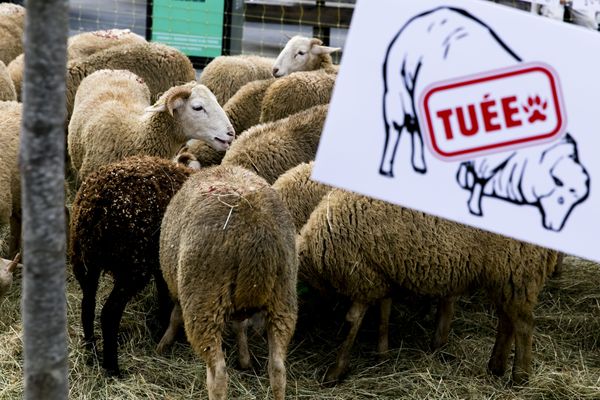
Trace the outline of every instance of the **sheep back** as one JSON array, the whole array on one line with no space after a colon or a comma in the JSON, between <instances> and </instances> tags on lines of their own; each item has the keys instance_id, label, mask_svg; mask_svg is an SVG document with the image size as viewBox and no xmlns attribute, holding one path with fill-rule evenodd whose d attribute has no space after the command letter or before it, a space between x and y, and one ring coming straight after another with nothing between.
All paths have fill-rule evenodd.
<instances>
[{"instance_id":1,"label":"sheep back","mask_svg":"<svg viewBox=\"0 0 600 400\"><path fill-rule=\"evenodd\" d=\"M187 56L180 51L172 47L157 43L133 43L113 47L98 52L84 59L70 61L68 65L67 78L67 118L71 117L73 109L75 96L80 83L87 76L100 69L123 69L133 72L145 81L150 91L152 101L157 100L160 94L175 86L195 80L195 71L191 62Z\"/></svg>"},{"instance_id":2,"label":"sheep back","mask_svg":"<svg viewBox=\"0 0 600 400\"><path fill-rule=\"evenodd\" d=\"M329 104L337 74L328 73L324 70L318 70L306 72L296 72L284 77L278 79L269 87L264 95L261 107L260 123L263 123L284 118L313 106L325 104Z\"/></svg>"},{"instance_id":3,"label":"sheep back","mask_svg":"<svg viewBox=\"0 0 600 400\"><path fill-rule=\"evenodd\" d=\"M329 105L319 105L292 115L290 117L252 127L234 141L222 160L222 165L238 165L254 171L265 179L271 184L282 174L291 168L303 162L308 162L314 159Z\"/></svg>"},{"instance_id":4,"label":"sheep back","mask_svg":"<svg viewBox=\"0 0 600 400\"><path fill-rule=\"evenodd\" d=\"M116 158L124 158L126 149L117 142L122 135L132 137L136 136L131 132L130 119L134 116L143 115L145 108L150 105L150 93L147 86L141 78L126 70L101 70L83 79L75 101L77 112L70 121L68 139L68 150L72 165L83 177L97 165L106 164L111 161L102 159L109 149L114 150ZM116 132L120 135L106 134L102 132ZM91 147L92 152L85 149Z\"/></svg>"},{"instance_id":5,"label":"sheep back","mask_svg":"<svg viewBox=\"0 0 600 400\"><path fill-rule=\"evenodd\" d=\"M265 94L270 85L275 81L275 77L269 79L259 80L250 82L241 87L226 103L223 107L231 122L235 131L238 135L253 126L259 124L260 120L262 101Z\"/></svg>"},{"instance_id":6,"label":"sheep back","mask_svg":"<svg viewBox=\"0 0 600 400\"><path fill-rule=\"evenodd\" d=\"M69 246L69 255L75 274L84 274L88 268L107 270L120 280L120 274L126 274L126 279L134 279L137 275L149 280L153 271L159 271L158 251L160 226L164 212L170 200L193 170L180 166L161 158L145 156L135 156L100 168L85 179L78 190L73 203L70 225L71 239Z\"/></svg>"},{"instance_id":7,"label":"sheep back","mask_svg":"<svg viewBox=\"0 0 600 400\"><path fill-rule=\"evenodd\" d=\"M238 55L234 56L221 56L217 57L207 64L200 75L199 81L210 89L216 95L219 104L223 105L243 86L247 83L252 81L272 78L272 70L274 59L263 57L248 55Z\"/></svg>"},{"instance_id":8,"label":"sheep back","mask_svg":"<svg viewBox=\"0 0 600 400\"><path fill-rule=\"evenodd\" d=\"M493 299L500 303L535 304L546 277L556 265L557 252L419 212L342 190L335 189L324 197L302 229L299 242L300 272L313 279L323 279L333 285L339 292L369 303L383 296L381 282L392 282L416 293L434 296L460 295L472 286L485 288Z\"/></svg>"},{"instance_id":9,"label":"sheep back","mask_svg":"<svg viewBox=\"0 0 600 400\"><path fill-rule=\"evenodd\" d=\"M201 170L189 178L169 204L162 223L160 242L160 261L163 275L172 294L179 299L184 317L186 333L194 349L202 355L205 348L214 345L213 341L222 333L227 318L233 314L247 315L253 311L266 308L269 313L277 310L290 309L296 310L296 284L297 264L294 233L291 217L276 193L265 180L240 167L216 166Z\"/></svg>"},{"instance_id":10,"label":"sheep back","mask_svg":"<svg viewBox=\"0 0 600 400\"><path fill-rule=\"evenodd\" d=\"M333 187L314 181L310 178L312 173L314 162L302 163L292 168L279 177L272 186L278 193L292 216L297 231L298 233L308 219L310 215L323 198Z\"/></svg>"},{"instance_id":11,"label":"sheep back","mask_svg":"<svg viewBox=\"0 0 600 400\"><path fill-rule=\"evenodd\" d=\"M0 61L0 101L4 101L17 100L17 96L14 84L7 68L4 62Z\"/></svg>"},{"instance_id":12,"label":"sheep back","mask_svg":"<svg viewBox=\"0 0 600 400\"><path fill-rule=\"evenodd\" d=\"M0 60L7 65L20 54L23 53L24 25L26 11L24 7L19 5L7 3L0 3L0 38L3 38L0 42Z\"/></svg>"},{"instance_id":13,"label":"sheep back","mask_svg":"<svg viewBox=\"0 0 600 400\"><path fill-rule=\"evenodd\" d=\"M147 42L145 38L127 29L111 29L107 30L101 30L89 32L83 32L72 36L68 39L67 48L67 56L69 60L73 60L86 58L98 52L111 47L127 44L143 43Z\"/></svg>"}]
</instances>

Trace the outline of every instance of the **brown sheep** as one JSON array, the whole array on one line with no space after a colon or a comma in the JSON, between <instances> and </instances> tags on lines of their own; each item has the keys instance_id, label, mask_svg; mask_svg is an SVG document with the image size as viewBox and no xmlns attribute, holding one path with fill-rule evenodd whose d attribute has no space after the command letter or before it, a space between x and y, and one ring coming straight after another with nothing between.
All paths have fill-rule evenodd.
<instances>
[{"instance_id":1,"label":"brown sheep","mask_svg":"<svg viewBox=\"0 0 600 400\"><path fill-rule=\"evenodd\" d=\"M514 382L523 383L531 373L533 310L545 280L552 272L557 262L557 252L374 199L334 188L321 202L302 229L298 242L299 278L318 287L325 285L350 298L353 303L346 316L352 328L338 354L337 361L326 374L326 382L336 382L348 368L350 351L362 320L369 305L389 296L394 286L399 286L414 293L435 296L448 300L442 304L453 305L452 299L473 287L484 288L496 306L499 319L495 344L488 367L493 374L502 375L505 371L513 340L515 341L515 354L512 375ZM451 308L437 312L446 316L440 322L438 317L438 335L442 336L448 330L452 312Z\"/></svg>"},{"instance_id":2,"label":"brown sheep","mask_svg":"<svg viewBox=\"0 0 600 400\"><path fill-rule=\"evenodd\" d=\"M249 171L239 167L216 166L201 170L190 177L170 203L163 219L160 242L160 260L164 278L173 298L178 300L178 305L172 310L172 325L183 320L187 337L193 349L207 363L207 386L210 400L226 398L228 377L222 345L222 336L227 320L245 319L257 311L265 311L269 346L269 375L274 398L284 400L286 380L285 358L288 344L294 331L297 317L296 283L297 265L294 229L291 217L275 191L261 178ZM170 325L159 347L172 341L175 327Z\"/></svg>"},{"instance_id":3,"label":"brown sheep","mask_svg":"<svg viewBox=\"0 0 600 400\"><path fill-rule=\"evenodd\" d=\"M95 339L93 326L95 317L96 292L101 273L106 271L114 277L114 286L102 309L101 323L104 346L103 366L110 375L120 375L117 354L117 338L120 321L126 304L154 278L158 292L159 318L166 324L170 307L169 294L160 271L159 260L159 231L163 215L168 203L183 183L194 170L176 165L168 160L155 157L142 156L129 158L100 168L84 180L75 197L71 213L69 255L74 274L82 290L81 316L86 346L95 352Z\"/></svg>"}]
</instances>

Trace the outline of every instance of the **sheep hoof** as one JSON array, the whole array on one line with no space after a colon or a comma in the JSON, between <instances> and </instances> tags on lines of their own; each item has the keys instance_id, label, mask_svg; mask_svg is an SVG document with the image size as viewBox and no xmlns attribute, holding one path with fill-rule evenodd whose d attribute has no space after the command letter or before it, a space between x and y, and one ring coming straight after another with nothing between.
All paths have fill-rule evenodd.
<instances>
[{"instance_id":1,"label":"sheep hoof","mask_svg":"<svg viewBox=\"0 0 600 400\"><path fill-rule=\"evenodd\" d=\"M529 375L527 372L520 369L515 370L517 371L513 371L512 378L513 383L518 386L521 386L527 384L529 380Z\"/></svg>"},{"instance_id":2,"label":"sheep hoof","mask_svg":"<svg viewBox=\"0 0 600 400\"><path fill-rule=\"evenodd\" d=\"M336 385L342 378L347 372L348 371L342 370L336 366L337 367L332 367L328 368L327 373L326 371L325 377L322 383L323 387L332 387Z\"/></svg>"},{"instance_id":3,"label":"sheep hoof","mask_svg":"<svg viewBox=\"0 0 600 400\"><path fill-rule=\"evenodd\" d=\"M388 350L389 349L381 350L383 349L378 349L377 352L377 357L379 361L385 361L389 359L390 358L390 354Z\"/></svg>"},{"instance_id":4,"label":"sheep hoof","mask_svg":"<svg viewBox=\"0 0 600 400\"><path fill-rule=\"evenodd\" d=\"M238 369L242 371L246 371L254 369L254 366L251 360L240 360L242 359L238 360L238 366L237 364Z\"/></svg>"},{"instance_id":5,"label":"sheep hoof","mask_svg":"<svg viewBox=\"0 0 600 400\"><path fill-rule=\"evenodd\" d=\"M506 367L503 365L498 365L498 363L494 363L492 359L488 365L488 370L491 374L495 376L500 377L504 375L506 371Z\"/></svg>"},{"instance_id":6,"label":"sheep hoof","mask_svg":"<svg viewBox=\"0 0 600 400\"><path fill-rule=\"evenodd\" d=\"M169 346L167 345L161 340L161 342L157 345L156 350L157 354L161 355L165 354Z\"/></svg>"},{"instance_id":7,"label":"sheep hoof","mask_svg":"<svg viewBox=\"0 0 600 400\"><path fill-rule=\"evenodd\" d=\"M105 372L107 377L112 378L121 379L125 377L118 367L116 368L106 368L105 366Z\"/></svg>"}]
</instances>

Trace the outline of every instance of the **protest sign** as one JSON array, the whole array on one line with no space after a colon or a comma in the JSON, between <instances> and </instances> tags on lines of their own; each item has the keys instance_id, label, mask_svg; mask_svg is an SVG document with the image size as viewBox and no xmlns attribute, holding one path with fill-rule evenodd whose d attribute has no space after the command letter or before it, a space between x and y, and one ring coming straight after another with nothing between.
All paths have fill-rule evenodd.
<instances>
[{"instance_id":1,"label":"protest sign","mask_svg":"<svg viewBox=\"0 0 600 400\"><path fill-rule=\"evenodd\" d=\"M600 248L595 244L600 232L600 199L594 189L595 176L600 176L600 158L596 154L600 146L600 114L597 110L600 98L600 40L598 33L483 1L380 0L358 1L345 47L344 55L317 155L313 176L316 180L456 221L583 257L600 261Z\"/></svg>"}]
</instances>

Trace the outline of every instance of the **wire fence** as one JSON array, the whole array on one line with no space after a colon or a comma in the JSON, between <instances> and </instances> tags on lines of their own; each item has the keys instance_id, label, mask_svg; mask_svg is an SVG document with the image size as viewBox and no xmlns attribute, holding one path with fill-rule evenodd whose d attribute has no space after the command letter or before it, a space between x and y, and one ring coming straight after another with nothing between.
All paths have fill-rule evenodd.
<instances>
[{"instance_id":1,"label":"wire fence","mask_svg":"<svg viewBox=\"0 0 600 400\"><path fill-rule=\"evenodd\" d=\"M266 56L275 56L290 37L297 34L319 37L327 44L343 48L354 9L356 0L129 0L71 0L70 25L71 35L80 32L116 28L127 28L154 41L162 41L184 50L188 55L203 51L210 57L220 54L254 54ZM518 0L490 0L498 3L529 11L532 3ZM565 21L572 22L573 17L572 9L567 5L564 14Z\"/></svg>"}]
</instances>

